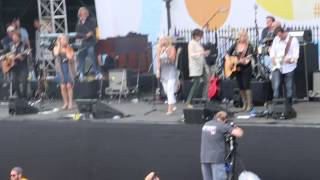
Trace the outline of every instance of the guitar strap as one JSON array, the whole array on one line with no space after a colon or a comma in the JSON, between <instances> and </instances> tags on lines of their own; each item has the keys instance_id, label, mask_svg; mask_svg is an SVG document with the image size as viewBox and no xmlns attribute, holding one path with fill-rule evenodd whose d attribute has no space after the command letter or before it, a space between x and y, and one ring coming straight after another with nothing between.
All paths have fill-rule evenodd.
<instances>
[{"instance_id":1,"label":"guitar strap","mask_svg":"<svg viewBox=\"0 0 320 180\"><path fill-rule=\"evenodd\" d=\"M284 57L288 54L291 44L293 37L290 36L288 42L287 42L285 50Z\"/></svg>"}]
</instances>

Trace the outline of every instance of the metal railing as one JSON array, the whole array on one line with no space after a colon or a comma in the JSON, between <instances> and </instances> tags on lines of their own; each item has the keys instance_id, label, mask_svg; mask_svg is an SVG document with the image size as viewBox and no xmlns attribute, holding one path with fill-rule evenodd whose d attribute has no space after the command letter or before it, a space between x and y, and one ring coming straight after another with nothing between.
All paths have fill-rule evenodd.
<instances>
[{"instance_id":1,"label":"metal railing","mask_svg":"<svg viewBox=\"0 0 320 180\"><path fill-rule=\"evenodd\" d=\"M218 48L219 54L224 54L227 50L234 42L239 31L245 29L248 33L251 44L255 44L256 41L257 43L257 37L260 38L260 34L262 30L262 28L259 29L259 33L258 37L257 36L255 27L239 28L226 27L216 30L204 30L204 35L202 41L203 44L209 43L213 43L218 45ZM320 41L319 26L302 26L284 25L284 27L290 29L290 31L298 31L311 30L312 34L312 41L317 44ZM187 42L191 40L192 29L181 29L175 28L174 33L174 35L182 39Z\"/></svg>"}]
</instances>

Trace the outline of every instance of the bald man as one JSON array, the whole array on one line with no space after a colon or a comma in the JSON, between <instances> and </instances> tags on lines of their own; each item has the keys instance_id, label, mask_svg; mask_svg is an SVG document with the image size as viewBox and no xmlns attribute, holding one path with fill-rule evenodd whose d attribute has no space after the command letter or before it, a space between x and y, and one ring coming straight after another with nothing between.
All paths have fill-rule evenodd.
<instances>
[{"instance_id":1,"label":"bald man","mask_svg":"<svg viewBox=\"0 0 320 180\"><path fill-rule=\"evenodd\" d=\"M160 180L160 179L156 174L155 172L150 172L145 178L145 180Z\"/></svg>"},{"instance_id":2,"label":"bald man","mask_svg":"<svg viewBox=\"0 0 320 180\"><path fill-rule=\"evenodd\" d=\"M22 168L17 166L18 167L15 167L11 170L10 175L10 180L27 180L27 179L23 177L23 170Z\"/></svg>"},{"instance_id":3,"label":"bald man","mask_svg":"<svg viewBox=\"0 0 320 180\"><path fill-rule=\"evenodd\" d=\"M204 124L202 129L201 146L201 167L203 178L203 180L226 180L227 176L225 166L225 158L227 153L226 151L225 134L230 134L235 137L239 138L243 136L243 130L238 127L233 127L227 124L226 125L227 119L227 112L221 111L215 115L213 119Z\"/></svg>"}]
</instances>

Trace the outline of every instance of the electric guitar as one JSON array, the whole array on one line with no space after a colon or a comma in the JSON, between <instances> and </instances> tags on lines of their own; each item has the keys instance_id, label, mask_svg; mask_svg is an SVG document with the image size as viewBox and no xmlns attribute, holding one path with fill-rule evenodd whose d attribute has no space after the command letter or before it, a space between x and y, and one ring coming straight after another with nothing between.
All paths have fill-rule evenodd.
<instances>
[{"instance_id":1,"label":"electric guitar","mask_svg":"<svg viewBox=\"0 0 320 180\"><path fill-rule=\"evenodd\" d=\"M289 41L288 41L283 54L281 52L279 56L277 53L275 59L274 57L275 64L273 64L272 69L272 71L274 71L281 68L281 67L284 62L284 61L287 57L287 55L289 51L291 44L293 38L291 37L289 37Z\"/></svg>"},{"instance_id":2,"label":"electric guitar","mask_svg":"<svg viewBox=\"0 0 320 180\"><path fill-rule=\"evenodd\" d=\"M284 61L285 57L286 56L278 56L274 58L274 60L275 64L272 64L272 71L274 71L281 68L282 65Z\"/></svg>"},{"instance_id":3,"label":"electric guitar","mask_svg":"<svg viewBox=\"0 0 320 180\"><path fill-rule=\"evenodd\" d=\"M235 72L240 71L240 67L239 69L238 64L240 64L239 59L240 61L240 57L236 56L227 56L229 57L225 57L224 72L225 77L228 78ZM244 59L249 58L253 55L249 55L245 57L246 58ZM249 61L248 62L249 64Z\"/></svg>"},{"instance_id":4,"label":"electric guitar","mask_svg":"<svg viewBox=\"0 0 320 180\"><path fill-rule=\"evenodd\" d=\"M272 69L271 70L273 71L277 70L281 68L283 64L285 59L287 59L287 56L279 56L274 58L275 64L272 64ZM293 62L291 63L297 63L295 62L297 61Z\"/></svg>"},{"instance_id":5,"label":"electric guitar","mask_svg":"<svg viewBox=\"0 0 320 180\"><path fill-rule=\"evenodd\" d=\"M4 74L8 73L15 65L16 64L15 60L16 62L16 54L12 52L9 52L4 55L0 56L1 66L2 64L2 70ZM24 55L28 55L30 54L32 50L31 49L27 49L22 52L18 54Z\"/></svg>"}]
</instances>

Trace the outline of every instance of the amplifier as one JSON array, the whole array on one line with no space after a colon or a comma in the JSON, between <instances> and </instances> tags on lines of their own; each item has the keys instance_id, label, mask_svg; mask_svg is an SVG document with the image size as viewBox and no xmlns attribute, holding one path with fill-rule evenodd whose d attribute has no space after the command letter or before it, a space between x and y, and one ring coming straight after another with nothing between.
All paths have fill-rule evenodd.
<instances>
[{"instance_id":1,"label":"amplifier","mask_svg":"<svg viewBox=\"0 0 320 180\"><path fill-rule=\"evenodd\" d=\"M125 94L129 92L130 90L135 88L136 86L137 80L137 76L135 72L129 69L111 69L113 70L109 70L109 86L110 87L106 88L106 94L110 95L116 93L114 94L118 94L120 91Z\"/></svg>"},{"instance_id":2,"label":"amplifier","mask_svg":"<svg viewBox=\"0 0 320 180\"><path fill-rule=\"evenodd\" d=\"M313 75L313 87L312 96L315 97L320 97L320 72L314 72Z\"/></svg>"}]
</instances>

